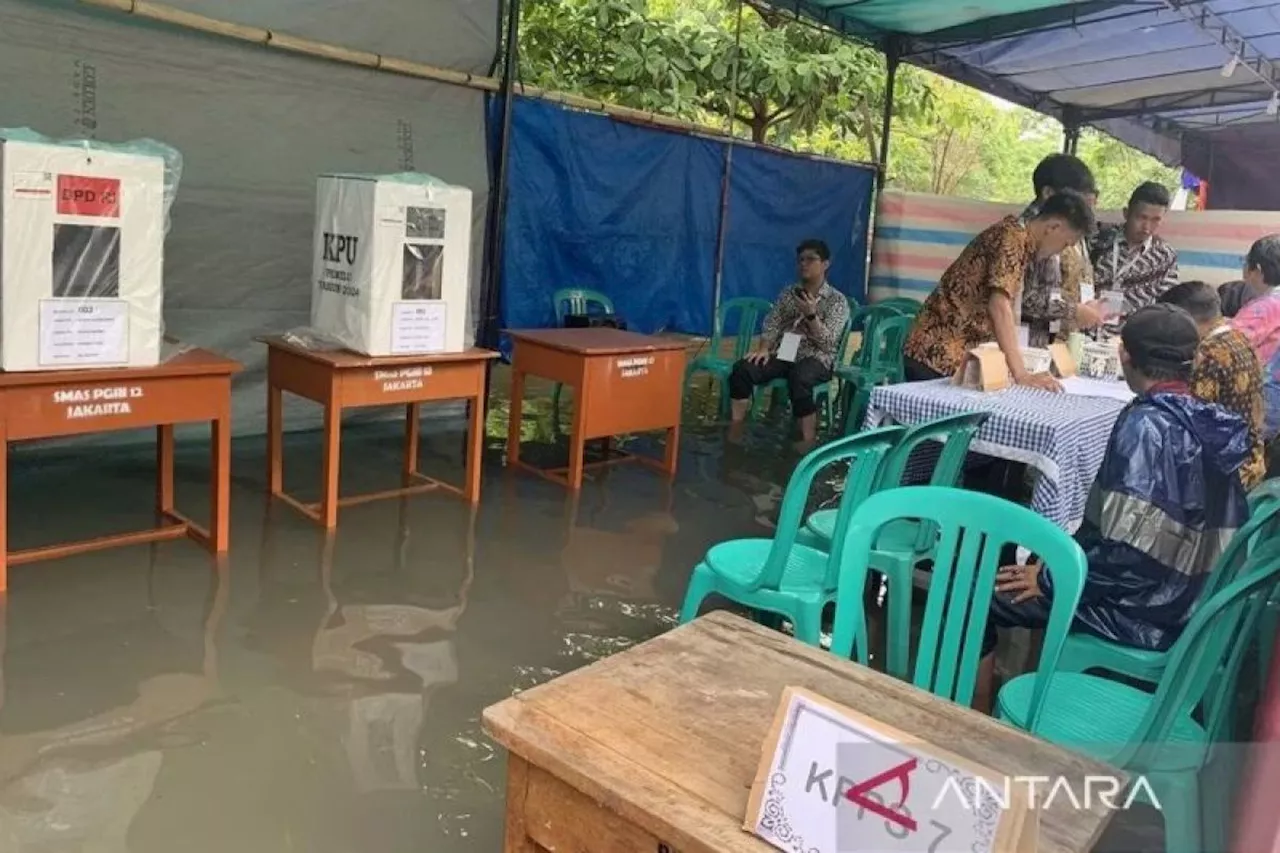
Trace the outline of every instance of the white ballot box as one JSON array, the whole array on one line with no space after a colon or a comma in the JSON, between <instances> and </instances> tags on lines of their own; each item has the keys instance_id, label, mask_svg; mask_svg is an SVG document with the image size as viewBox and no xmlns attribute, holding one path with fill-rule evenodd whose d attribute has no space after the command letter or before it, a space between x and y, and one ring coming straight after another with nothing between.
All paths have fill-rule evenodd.
<instances>
[{"instance_id":1,"label":"white ballot box","mask_svg":"<svg viewBox=\"0 0 1280 853\"><path fill-rule=\"evenodd\" d=\"M412 173L386 176L331 175L319 178L314 248L311 323L313 329L331 336L350 349L371 356L382 356L461 351L473 345L466 317L469 289L472 193L468 188L453 186L426 175Z\"/></svg>"},{"instance_id":2,"label":"white ballot box","mask_svg":"<svg viewBox=\"0 0 1280 853\"><path fill-rule=\"evenodd\" d=\"M117 146L47 140L29 131L0 131L0 368L6 371L153 366L159 363L162 332L163 252L167 218L166 161L162 155L119 150L132 147L161 149L157 143Z\"/></svg>"}]
</instances>

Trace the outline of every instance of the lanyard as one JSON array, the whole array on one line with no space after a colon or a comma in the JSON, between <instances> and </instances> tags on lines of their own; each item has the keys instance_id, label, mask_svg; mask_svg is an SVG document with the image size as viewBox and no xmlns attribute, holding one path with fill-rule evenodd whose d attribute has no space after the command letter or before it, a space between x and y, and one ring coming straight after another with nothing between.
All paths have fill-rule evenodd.
<instances>
[{"instance_id":1,"label":"lanyard","mask_svg":"<svg viewBox=\"0 0 1280 853\"><path fill-rule=\"evenodd\" d=\"M1123 268L1119 267L1119 250L1120 244L1123 239L1123 235L1117 235L1112 245L1112 268L1113 274L1112 287L1118 289L1120 285L1120 280L1124 274L1130 270L1150 246L1150 237L1142 246L1126 263Z\"/></svg>"}]
</instances>

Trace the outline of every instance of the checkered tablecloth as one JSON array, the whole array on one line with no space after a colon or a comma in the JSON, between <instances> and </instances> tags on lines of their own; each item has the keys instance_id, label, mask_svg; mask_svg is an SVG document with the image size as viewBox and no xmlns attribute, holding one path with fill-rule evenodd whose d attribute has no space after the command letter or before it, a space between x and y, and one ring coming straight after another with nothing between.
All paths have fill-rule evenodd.
<instances>
[{"instance_id":1,"label":"checkered tablecloth","mask_svg":"<svg viewBox=\"0 0 1280 853\"><path fill-rule=\"evenodd\" d=\"M1062 394L1020 387L994 392L981 392L958 387L948 379L877 387L873 390L865 424L870 427L888 423L915 424L966 411L988 411L992 415L982 426L971 447L974 452L1028 464L1037 471L1031 507L1068 531L1074 531L1082 520L1088 492L1100 466L1115 421L1124 404L1114 399Z\"/></svg>"}]
</instances>

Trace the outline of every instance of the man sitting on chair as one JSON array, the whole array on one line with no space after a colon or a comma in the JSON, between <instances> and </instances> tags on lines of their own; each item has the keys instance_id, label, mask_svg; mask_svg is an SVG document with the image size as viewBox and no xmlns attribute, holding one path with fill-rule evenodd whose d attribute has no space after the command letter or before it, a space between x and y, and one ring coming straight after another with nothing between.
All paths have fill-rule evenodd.
<instances>
[{"instance_id":1,"label":"man sitting on chair","mask_svg":"<svg viewBox=\"0 0 1280 853\"><path fill-rule=\"evenodd\" d=\"M800 451L812 447L816 441L817 409L813 393L815 385L831 380L838 347L849 317L847 298L827 283L826 275L830 265L830 250L824 241L809 238L797 247L799 282L784 289L765 319L760 342L752 352L735 364L729 379L732 423L739 430L750 408L754 388L784 377L787 381L792 410L801 431Z\"/></svg>"}]
</instances>

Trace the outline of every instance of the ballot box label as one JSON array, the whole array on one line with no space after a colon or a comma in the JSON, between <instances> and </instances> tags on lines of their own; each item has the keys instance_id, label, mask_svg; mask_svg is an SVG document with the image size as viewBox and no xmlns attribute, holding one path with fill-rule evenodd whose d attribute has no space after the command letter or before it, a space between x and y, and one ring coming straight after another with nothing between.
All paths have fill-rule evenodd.
<instances>
[{"instance_id":1,"label":"ballot box label","mask_svg":"<svg viewBox=\"0 0 1280 853\"><path fill-rule=\"evenodd\" d=\"M791 688L785 694L752 789L745 828L779 849L794 853L852 853L857 850L911 853L1001 853L1033 849L1038 823L1023 791L995 773L805 691Z\"/></svg>"}]
</instances>

